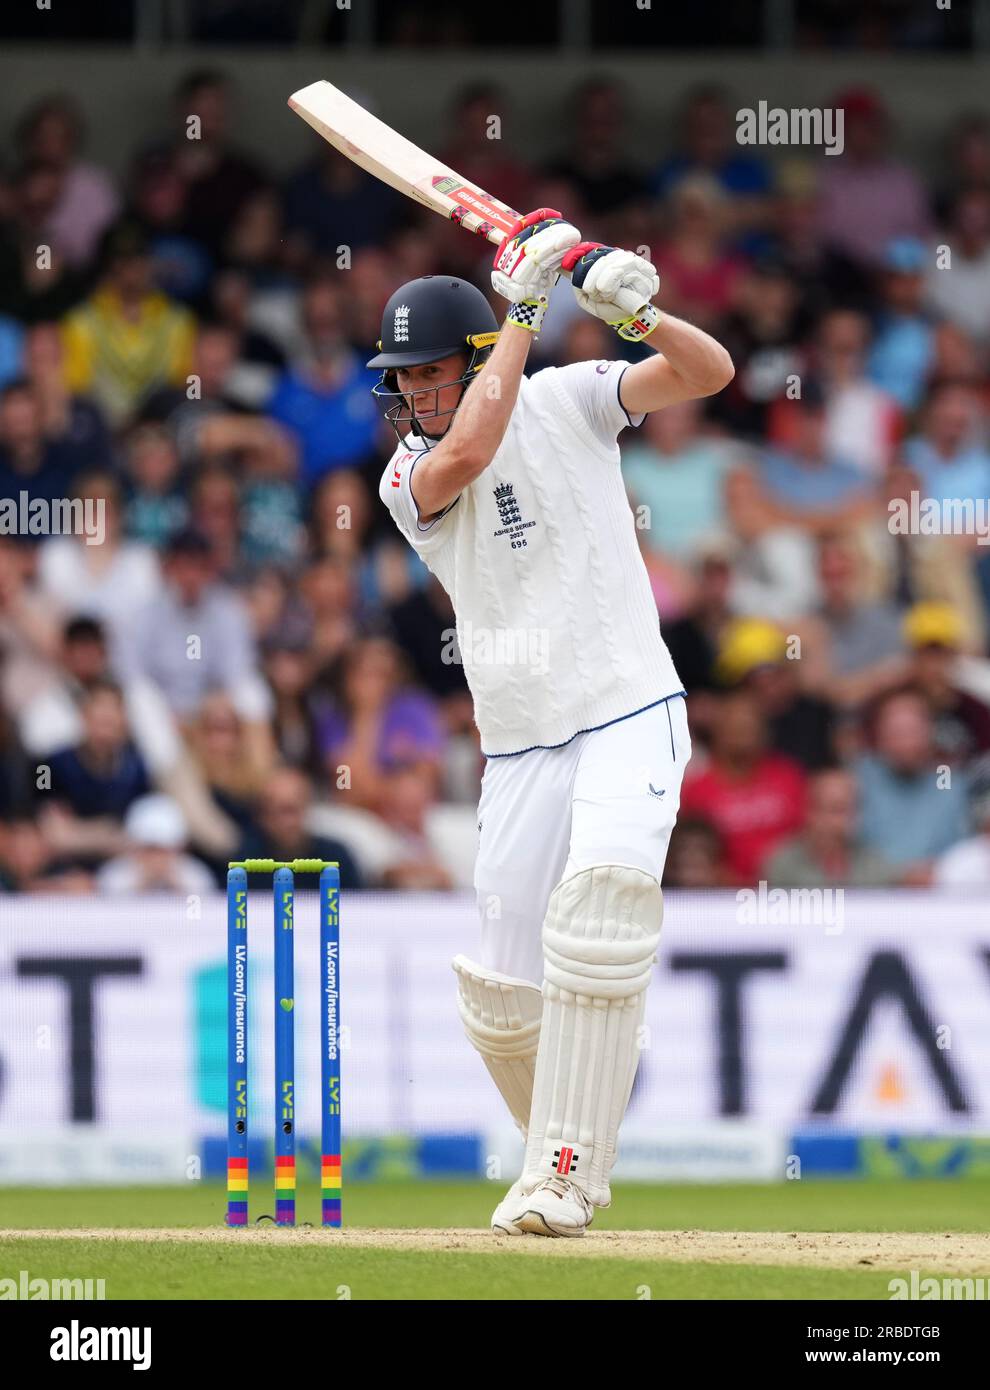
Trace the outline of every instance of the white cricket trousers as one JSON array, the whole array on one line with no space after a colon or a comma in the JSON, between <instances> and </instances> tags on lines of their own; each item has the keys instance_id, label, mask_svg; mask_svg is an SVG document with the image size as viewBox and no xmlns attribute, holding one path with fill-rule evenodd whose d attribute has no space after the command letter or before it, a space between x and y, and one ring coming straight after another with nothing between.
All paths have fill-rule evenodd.
<instances>
[{"instance_id":1,"label":"white cricket trousers","mask_svg":"<svg viewBox=\"0 0 990 1390\"><path fill-rule=\"evenodd\" d=\"M538 749L486 761L479 806L480 841L475 873L475 886L481 923L481 963L497 971L541 986L543 978L542 925L551 892L564 875L599 864L631 865L660 878L679 806L681 786L691 749L684 696L673 696L664 702L598 730L582 733L558 749Z\"/></svg>"}]
</instances>

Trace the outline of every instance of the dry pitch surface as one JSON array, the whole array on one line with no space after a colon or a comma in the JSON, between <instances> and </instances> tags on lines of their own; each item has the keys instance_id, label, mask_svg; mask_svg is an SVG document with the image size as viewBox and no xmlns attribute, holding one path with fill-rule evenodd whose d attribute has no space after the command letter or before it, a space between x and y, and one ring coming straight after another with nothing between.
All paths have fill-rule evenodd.
<instances>
[{"instance_id":1,"label":"dry pitch surface","mask_svg":"<svg viewBox=\"0 0 990 1390\"><path fill-rule=\"evenodd\" d=\"M813 1267L837 1269L921 1269L933 1273L977 1275L990 1273L990 1234L741 1232L681 1231L600 1231L576 1240L498 1237L480 1229L355 1229L338 1231L301 1227L291 1229L268 1226L235 1230L223 1227L139 1229L107 1228L6 1230L3 1240L59 1240L151 1243L166 1242L268 1246L332 1247L336 1249L473 1254L506 1253L581 1259L608 1257L669 1262Z\"/></svg>"}]
</instances>

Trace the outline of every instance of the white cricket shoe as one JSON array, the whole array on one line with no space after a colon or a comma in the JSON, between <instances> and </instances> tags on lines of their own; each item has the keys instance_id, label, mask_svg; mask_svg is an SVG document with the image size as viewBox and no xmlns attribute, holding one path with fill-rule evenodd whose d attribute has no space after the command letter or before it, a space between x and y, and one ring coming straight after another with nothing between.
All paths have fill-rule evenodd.
<instances>
[{"instance_id":1,"label":"white cricket shoe","mask_svg":"<svg viewBox=\"0 0 990 1390\"><path fill-rule=\"evenodd\" d=\"M513 1214L518 1212L524 1195L521 1183L521 1179L517 1179L497 1206L491 1218L491 1230L497 1234L520 1236L526 1233L513 1221Z\"/></svg>"},{"instance_id":2,"label":"white cricket shoe","mask_svg":"<svg viewBox=\"0 0 990 1390\"><path fill-rule=\"evenodd\" d=\"M594 1206L582 1190L569 1180L555 1176L541 1181L529 1194L521 1191L521 1180L515 1182L492 1216L492 1229L509 1235L532 1234L547 1237L581 1237L594 1218Z\"/></svg>"}]
</instances>

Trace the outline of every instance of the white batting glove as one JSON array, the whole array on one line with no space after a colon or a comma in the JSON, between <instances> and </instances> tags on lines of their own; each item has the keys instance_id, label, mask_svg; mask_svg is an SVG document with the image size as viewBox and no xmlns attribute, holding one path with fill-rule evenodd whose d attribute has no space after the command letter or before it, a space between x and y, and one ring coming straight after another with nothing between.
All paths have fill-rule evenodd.
<instances>
[{"instance_id":1,"label":"white batting glove","mask_svg":"<svg viewBox=\"0 0 990 1390\"><path fill-rule=\"evenodd\" d=\"M641 341L654 329L659 321L659 311L649 302L659 290L659 275L652 263L632 252L585 241L563 256L562 269L570 271L574 295L582 309L605 322L627 341Z\"/></svg>"},{"instance_id":2,"label":"white batting glove","mask_svg":"<svg viewBox=\"0 0 990 1390\"><path fill-rule=\"evenodd\" d=\"M551 292L559 276L564 255L580 243L580 232L553 209L542 208L528 214L515 224L496 252L491 278L494 289L512 304L506 320L524 327L535 333L539 331Z\"/></svg>"}]
</instances>

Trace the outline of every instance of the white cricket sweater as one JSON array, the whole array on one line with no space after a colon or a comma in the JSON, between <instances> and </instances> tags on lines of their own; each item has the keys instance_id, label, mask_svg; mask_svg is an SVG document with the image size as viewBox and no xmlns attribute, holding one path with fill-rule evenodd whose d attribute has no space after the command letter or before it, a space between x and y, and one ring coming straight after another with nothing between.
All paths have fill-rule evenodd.
<instances>
[{"instance_id":1,"label":"white cricket sweater","mask_svg":"<svg viewBox=\"0 0 990 1390\"><path fill-rule=\"evenodd\" d=\"M492 462L439 518L422 525L409 485L424 446L412 436L395 452L381 479L380 495L400 530L449 593L456 614L457 638L485 755L496 756L565 744L577 734L623 718L683 690L661 634L657 610L620 471L617 435L630 421L617 396L624 362L590 362L543 370L523 380L506 434Z\"/></svg>"}]
</instances>

